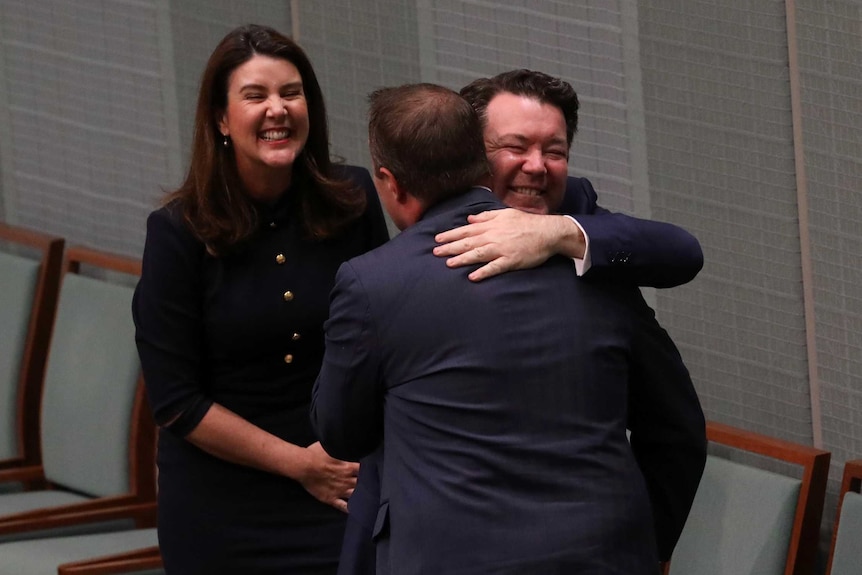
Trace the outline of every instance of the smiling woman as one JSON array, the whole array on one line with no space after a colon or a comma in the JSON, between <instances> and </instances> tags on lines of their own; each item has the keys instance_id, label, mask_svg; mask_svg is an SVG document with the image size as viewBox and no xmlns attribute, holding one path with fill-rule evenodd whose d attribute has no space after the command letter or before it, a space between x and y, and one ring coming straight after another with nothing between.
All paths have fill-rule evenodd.
<instances>
[{"instance_id":1,"label":"smiling woman","mask_svg":"<svg viewBox=\"0 0 862 575\"><path fill-rule=\"evenodd\" d=\"M275 202L289 186L294 162L303 149L308 138L309 128L308 110L301 76L296 66L287 60L256 55L232 72L229 83L227 107L219 121L219 130L233 144L238 173L247 193L257 201Z\"/></svg>"},{"instance_id":2,"label":"smiling woman","mask_svg":"<svg viewBox=\"0 0 862 575\"><path fill-rule=\"evenodd\" d=\"M313 434L309 418L310 393L323 356L323 327L336 271L341 263L388 240L382 212L368 171L330 163L325 109L320 88L308 58L294 42L270 28L252 25L232 30L216 48L204 72L198 99L191 163L186 180L149 219L142 274L133 303L137 343L155 419L159 425L159 541L167 573L330 574L336 571L346 516L346 500L352 493L359 465L329 458Z\"/></svg>"}]
</instances>

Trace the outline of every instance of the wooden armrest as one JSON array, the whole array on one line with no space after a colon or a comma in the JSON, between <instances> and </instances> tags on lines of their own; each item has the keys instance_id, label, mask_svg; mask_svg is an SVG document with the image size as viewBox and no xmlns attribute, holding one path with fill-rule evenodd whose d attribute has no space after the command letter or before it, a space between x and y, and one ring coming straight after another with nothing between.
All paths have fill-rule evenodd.
<instances>
[{"instance_id":1,"label":"wooden armrest","mask_svg":"<svg viewBox=\"0 0 862 575\"><path fill-rule=\"evenodd\" d=\"M729 446L761 455L802 465L808 465L813 460L817 461L828 460L830 456L829 452L812 447L749 431L712 421L708 421L706 426L708 441L715 443Z\"/></svg>"},{"instance_id":2,"label":"wooden armrest","mask_svg":"<svg viewBox=\"0 0 862 575\"><path fill-rule=\"evenodd\" d=\"M150 547L123 553L93 558L81 561L59 565L58 570L58 575L110 575L148 569L158 569L163 567L163 562L158 547Z\"/></svg>"},{"instance_id":3,"label":"wooden armrest","mask_svg":"<svg viewBox=\"0 0 862 575\"><path fill-rule=\"evenodd\" d=\"M82 501L61 505L40 508L22 512L0 518L0 525L2 525L9 519L19 520L24 519L33 519L58 515L64 515L72 513L82 513L107 509L123 508L128 506L145 502L133 496L125 495Z\"/></svg>"},{"instance_id":4,"label":"wooden armrest","mask_svg":"<svg viewBox=\"0 0 862 575\"><path fill-rule=\"evenodd\" d=\"M0 483L5 482L20 482L44 480L44 471L42 466L38 465L36 466L26 466L0 470Z\"/></svg>"},{"instance_id":5,"label":"wooden armrest","mask_svg":"<svg viewBox=\"0 0 862 575\"><path fill-rule=\"evenodd\" d=\"M850 460L845 463L842 485L840 492L840 495L843 499L843 495L849 491L852 491L858 493L862 493L862 460Z\"/></svg>"},{"instance_id":6,"label":"wooden armrest","mask_svg":"<svg viewBox=\"0 0 862 575\"><path fill-rule=\"evenodd\" d=\"M146 502L142 503L129 498L118 498L112 506L94 505L102 502L86 502L82 504L74 504L12 515L0 521L0 535L40 530L125 519L133 519L138 527L150 527L155 525L156 507L156 502Z\"/></svg>"},{"instance_id":7,"label":"wooden armrest","mask_svg":"<svg viewBox=\"0 0 862 575\"><path fill-rule=\"evenodd\" d=\"M64 266L65 269L74 273L78 273L82 264L98 267L136 276L140 276L142 272L142 261L139 259L130 258L107 252L78 245L67 248Z\"/></svg>"},{"instance_id":8,"label":"wooden armrest","mask_svg":"<svg viewBox=\"0 0 862 575\"><path fill-rule=\"evenodd\" d=\"M0 471L19 468L25 465L25 461L23 457L17 457L13 458L5 459L0 460Z\"/></svg>"}]
</instances>

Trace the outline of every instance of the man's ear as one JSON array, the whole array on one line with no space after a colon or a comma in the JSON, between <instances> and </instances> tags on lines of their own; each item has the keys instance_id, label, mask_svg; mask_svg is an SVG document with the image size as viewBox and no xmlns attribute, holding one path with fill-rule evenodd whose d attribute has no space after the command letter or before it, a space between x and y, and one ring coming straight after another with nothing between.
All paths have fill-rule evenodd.
<instances>
[{"instance_id":1,"label":"man's ear","mask_svg":"<svg viewBox=\"0 0 862 575\"><path fill-rule=\"evenodd\" d=\"M402 230L418 221L424 211L421 201L409 193L405 188L400 185L392 172L384 167L378 167L374 172L374 182L384 207L397 227Z\"/></svg>"},{"instance_id":2,"label":"man's ear","mask_svg":"<svg viewBox=\"0 0 862 575\"><path fill-rule=\"evenodd\" d=\"M375 178L381 183L385 192L400 205L404 205L408 200L410 196L400 185L392 172L388 169L384 167L378 167L375 174Z\"/></svg>"}]
</instances>

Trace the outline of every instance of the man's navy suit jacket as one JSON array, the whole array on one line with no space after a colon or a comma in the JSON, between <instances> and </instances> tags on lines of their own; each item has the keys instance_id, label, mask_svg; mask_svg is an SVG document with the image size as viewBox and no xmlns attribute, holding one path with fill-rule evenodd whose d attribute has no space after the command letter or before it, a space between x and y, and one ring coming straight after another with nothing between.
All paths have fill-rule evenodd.
<instances>
[{"instance_id":1,"label":"man's navy suit jacket","mask_svg":"<svg viewBox=\"0 0 862 575\"><path fill-rule=\"evenodd\" d=\"M477 565L475 572L524 572L556 566L595 567L599 573L652 573L658 558L651 511L658 503L673 514L687 514L690 499L672 479L656 485L648 470L681 473L696 485L702 470L705 444L702 413L688 375L674 347L635 288L576 280L570 262L558 257L536 271L510 273L479 284L469 284L464 270L451 270L431 254L434 234L464 222L467 214L502 207L487 191L475 190L465 197L433 207L421 221L389 244L344 265L337 280L327 332L327 353L313 400L313 414L323 446L334 456L351 460L374 450L383 435L383 393L387 398L382 491L375 458L364 460L357 489L351 499L342 573L371 571L371 509L382 556L381 572L405 573L420 563L448 572L458 565ZM655 449L662 451L655 466L651 462L642 460ZM624 437L627 424L632 430L632 449Z\"/></svg>"},{"instance_id":2,"label":"man's navy suit jacket","mask_svg":"<svg viewBox=\"0 0 862 575\"><path fill-rule=\"evenodd\" d=\"M557 213L576 216L590 241L592 267L585 277L592 281L603 280L647 287L666 288L681 285L693 279L703 266L703 254L699 243L696 238L684 229L668 223L636 218L619 213L612 213L597 205L597 195L590 181L585 178L568 177L564 200Z\"/></svg>"}]
</instances>

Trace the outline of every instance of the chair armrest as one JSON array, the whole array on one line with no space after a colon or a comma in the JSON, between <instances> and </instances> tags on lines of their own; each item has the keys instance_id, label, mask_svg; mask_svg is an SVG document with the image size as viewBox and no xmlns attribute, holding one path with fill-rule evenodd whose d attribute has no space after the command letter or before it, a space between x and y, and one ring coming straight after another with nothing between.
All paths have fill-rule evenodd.
<instances>
[{"instance_id":1,"label":"chair armrest","mask_svg":"<svg viewBox=\"0 0 862 575\"><path fill-rule=\"evenodd\" d=\"M0 483L11 482L45 481L43 466L39 465L32 465L30 466L22 466L13 468L5 469L0 468Z\"/></svg>"},{"instance_id":2,"label":"chair armrest","mask_svg":"<svg viewBox=\"0 0 862 575\"><path fill-rule=\"evenodd\" d=\"M10 469L14 469L19 468L25 465L25 460L22 456L0 460L0 471Z\"/></svg>"},{"instance_id":3,"label":"chair armrest","mask_svg":"<svg viewBox=\"0 0 862 575\"><path fill-rule=\"evenodd\" d=\"M48 508L11 515L0 520L0 535L42 530L123 519L133 519L139 527L155 527L156 502L141 502L131 497L119 497L110 499Z\"/></svg>"},{"instance_id":4,"label":"chair armrest","mask_svg":"<svg viewBox=\"0 0 862 575\"><path fill-rule=\"evenodd\" d=\"M843 475L842 486L840 492L841 498L847 491L853 491L857 493L862 492L862 460L851 460L845 462L844 474Z\"/></svg>"},{"instance_id":5,"label":"chair armrest","mask_svg":"<svg viewBox=\"0 0 862 575\"><path fill-rule=\"evenodd\" d=\"M830 454L823 450L746 430L713 421L707 421L707 435L710 442L729 446L761 455L798 464L803 466L811 465L813 461L822 466L824 459L828 465Z\"/></svg>"},{"instance_id":6,"label":"chair armrest","mask_svg":"<svg viewBox=\"0 0 862 575\"><path fill-rule=\"evenodd\" d=\"M133 572L148 569L158 569L163 567L163 562L158 547L150 547L124 553L93 558L76 562L63 564L58 567L58 575L110 575Z\"/></svg>"}]
</instances>

